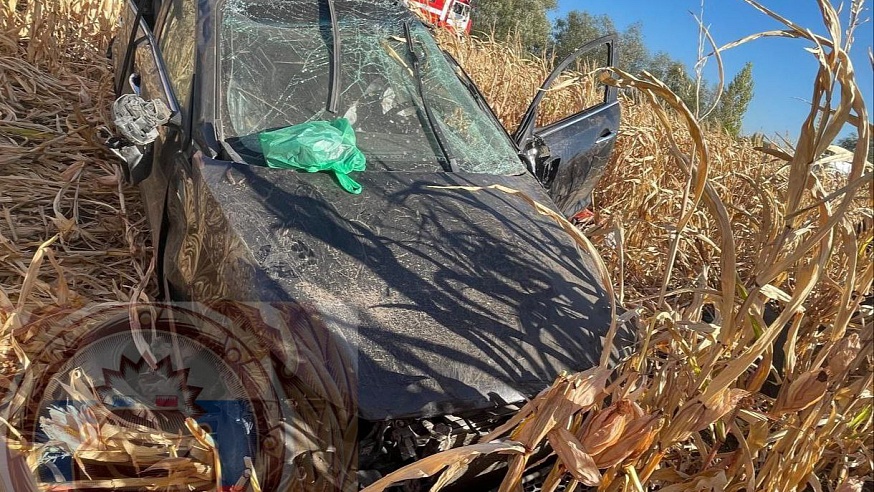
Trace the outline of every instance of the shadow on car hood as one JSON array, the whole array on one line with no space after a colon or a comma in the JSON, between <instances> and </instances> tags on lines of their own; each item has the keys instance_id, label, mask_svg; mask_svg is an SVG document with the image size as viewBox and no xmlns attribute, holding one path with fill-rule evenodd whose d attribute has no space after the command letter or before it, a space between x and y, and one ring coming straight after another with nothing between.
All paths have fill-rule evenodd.
<instances>
[{"instance_id":1,"label":"shadow on car hood","mask_svg":"<svg viewBox=\"0 0 874 492\"><path fill-rule=\"evenodd\" d=\"M529 176L499 176L458 173L363 172L353 176L364 187L361 195L346 194L328 174L309 174L204 159L200 169L210 193L221 208L231 230L246 247L257 272L255 285L235 290L248 301L293 301L312 306L322 321L347 341L349 349L357 353L358 411L367 420L453 413L523 400L549 385L561 371L586 369L596 364L610 319L610 303L591 260L560 227L519 198L496 190L469 191L434 187L502 185L520 190L542 204L552 204L540 186Z\"/></svg>"}]
</instances>

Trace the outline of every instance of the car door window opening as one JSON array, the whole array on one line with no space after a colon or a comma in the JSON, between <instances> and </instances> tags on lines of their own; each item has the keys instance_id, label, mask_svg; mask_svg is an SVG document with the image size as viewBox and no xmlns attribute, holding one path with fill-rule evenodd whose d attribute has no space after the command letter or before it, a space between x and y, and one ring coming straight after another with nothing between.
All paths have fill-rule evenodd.
<instances>
[{"instance_id":1,"label":"car door window opening","mask_svg":"<svg viewBox=\"0 0 874 492\"><path fill-rule=\"evenodd\" d=\"M513 134L513 138L517 146L524 149L537 130L538 110L544 98L553 84L562 77L565 71L583 60L583 56L603 49L606 56L604 66L612 66L614 55L614 47L616 40L615 34L608 34L585 44L566 57L555 67L550 75L542 85L523 117L521 122ZM603 99L584 111L583 113L593 111L602 106L616 102L616 89L603 85ZM546 126L560 125L563 121L582 115L582 113L578 113Z\"/></svg>"},{"instance_id":2,"label":"car door window opening","mask_svg":"<svg viewBox=\"0 0 874 492\"><path fill-rule=\"evenodd\" d=\"M129 69L133 62L136 36L139 32L139 28L140 22L143 18L144 12L148 5L148 0L140 0L136 4L136 11L129 36L122 66L125 71ZM117 94L121 94L124 81L124 77L117 76L115 90Z\"/></svg>"},{"instance_id":3,"label":"car door window opening","mask_svg":"<svg viewBox=\"0 0 874 492\"><path fill-rule=\"evenodd\" d=\"M450 161L454 158L460 172L511 175L527 172L507 134L481 108L458 77L427 29L417 21L409 23L409 36L418 57L420 77L416 75L403 26L410 16L390 0L352 0L336 3L336 30L343 48L343 61L337 68L342 81L336 94L340 99L336 114L330 113L323 102L330 98L332 56L328 31L331 21L317 2L269 2L262 0L227 0L221 9L219 24L219 89L216 96L219 137L247 164L264 165L264 157L258 142L258 133L308 122L347 117L358 136L358 145L367 157L369 171L441 172L451 169Z\"/></svg>"}]
</instances>

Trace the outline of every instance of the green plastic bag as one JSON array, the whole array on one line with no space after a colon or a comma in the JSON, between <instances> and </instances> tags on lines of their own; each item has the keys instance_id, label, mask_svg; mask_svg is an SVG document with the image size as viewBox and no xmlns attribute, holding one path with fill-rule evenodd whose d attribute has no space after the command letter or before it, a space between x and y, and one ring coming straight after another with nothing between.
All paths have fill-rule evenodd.
<instances>
[{"instance_id":1,"label":"green plastic bag","mask_svg":"<svg viewBox=\"0 0 874 492\"><path fill-rule=\"evenodd\" d=\"M333 121L315 121L260 133L259 138L267 165L272 168L288 169L292 168L310 172L328 171L333 172L342 188L353 194L361 194L362 186L347 175L352 171L365 171L366 159L362 151L357 148L355 133L347 119L340 118Z\"/></svg>"}]
</instances>

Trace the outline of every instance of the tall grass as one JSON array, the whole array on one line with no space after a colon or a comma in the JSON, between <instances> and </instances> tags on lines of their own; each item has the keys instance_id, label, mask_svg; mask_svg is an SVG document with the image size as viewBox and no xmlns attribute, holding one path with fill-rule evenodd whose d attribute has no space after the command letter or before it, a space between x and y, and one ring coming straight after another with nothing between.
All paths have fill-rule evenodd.
<instances>
[{"instance_id":1,"label":"tall grass","mask_svg":"<svg viewBox=\"0 0 874 492\"><path fill-rule=\"evenodd\" d=\"M619 304L636 315L640 344L635 354L617 367L600 366L584 373L560 378L552 388L531 401L513 421L480 441L498 441L510 464L501 491L517 490L531 455L546 444L559 456L542 490L589 486L604 490L827 490L860 490L874 467L872 371L872 309L870 300L872 280L872 169L865 159L871 130L865 97L858 88L848 51L863 2L852 2L851 26L841 26L833 5L819 1L827 37L819 36L750 0L750 6L786 25L784 30L752 35L720 50L771 36L799 38L799 49L809 48L819 63L810 115L799 124L798 141L784 148L704 130L695 116L665 85L648 74L601 71L599 80L624 89L622 127L610 168L594 195L594 220L585 228L613 273ZM550 67L550 60L533 58L517 48L492 41L445 36L444 42L486 94L502 121L511 129ZM448 483L484 450L475 448L435 456L398 472L398 478L415 476L415 471L436 474L446 465L437 485ZM845 125L855 125L861 138L854 153L830 145ZM588 82L562 90L576 90L579 97L564 97L568 105L583 110L593 83L583 75ZM831 161L853 162L849 175L835 172ZM367 490L376 492L395 480L391 475ZM557 108L544 108L555 117Z\"/></svg>"},{"instance_id":2,"label":"tall grass","mask_svg":"<svg viewBox=\"0 0 874 492\"><path fill-rule=\"evenodd\" d=\"M111 72L104 56L118 8L115 2L99 0L75 0L67 2L20 2L13 0L0 6L0 153L0 240L4 253L0 255L0 326L7 330L20 326L29 312L47 307L110 300L127 300L134 287L143 283L148 262L144 218L136 194L118 184L117 167L102 144L101 130L110 122L108 111L112 99Z\"/></svg>"},{"instance_id":3,"label":"tall grass","mask_svg":"<svg viewBox=\"0 0 874 492\"><path fill-rule=\"evenodd\" d=\"M859 490L874 468L871 308L861 305L872 284L871 166L864 162L871 129L865 98L856 85L845 34L832 5L819 1L827 37L820 37L750 1L752 6L786 24L784 30L765 34L799 38L799 49L812 48L819 65L810 116L799 124L798 141L782 148L702 130L692 112L660 82L645 74L599 71L565 79L541 114L543 123L587 106L597 81L623 88L623 123L610 168L594 197L594 218L584 230L603 257L623 313L617 323L634 318L641 344L630 358L614 368L605 364L580 374L565 375L479 444L434 455L370 486L375 491L398 479L440 475L435 490L452 481L477 455L498 453L510 463L502 490L517 490L533 452L548 445L559 457L543 489L597 487L601 490ZM92 302L148 298L150 255L136 193L118 185L117 171L100 145L99 127L107 122L111 75L102 57L119 4L108 0L68 0L56 2L4 2L0 12L0 212L0 391L26 369L41 317ZM482 40L448 37L442 41L482 88L504 124L512 129L554 61L531 57L508 45ZM856 152L836 157L853 162L849 176L829 171L830 142L846 124L855 125L860 138ZM202 486L217 476L207 459L194 475L176 477ZM1 421L8 441L32 459L37 452ZM127 450L130 441L107 439L108 451ZM186 438L203 438L195 426ZM851 11L860 12L861 2L852 2ZM108 489L121 482L93 484Z\"/></svg>"},{"instance_id":4,"label":"tall grass","mask_svg":"<svg viewBox=\"0 0 874 492\"><path fill-rule=\"evenodd\" d=\"M0 490L8 490L10 476L21 476L35 470L51 446L34 443L12 426L21 408L32 403L25 398L47 364L61 362L65 354L58 342L78 334L63 333L58 320L89 305L147 300L155 284L149 270L151 255L144 214L136 191L121 185L119 167L103 145L112 97L112 75L104 54L113 30L120 2L105 0L75 0L56 2L6 0L0 6L0 430ZM91 451L79 454L77 460L107 461L120 466L118 456L137 455L146 467L172 456L178 446L190 447L200 436L193 427L189 435L143 434L105 418L107 410L98 406L67 414L54 411L42 428L55 427L75 441L90 443ZM181 482L211 485L213 469L175 477L132 478L124 484L166 486ZM70 382L70 399L94 400L83 381ZM123 482L93 480L76 486L91 489L115 489ZM38 490L33 480L22 480L10 485L15 492ZM96 317L81 322L79 337L102 321ZM99 415L101 423L90 427Z\"/></svg>"}]
</instances>

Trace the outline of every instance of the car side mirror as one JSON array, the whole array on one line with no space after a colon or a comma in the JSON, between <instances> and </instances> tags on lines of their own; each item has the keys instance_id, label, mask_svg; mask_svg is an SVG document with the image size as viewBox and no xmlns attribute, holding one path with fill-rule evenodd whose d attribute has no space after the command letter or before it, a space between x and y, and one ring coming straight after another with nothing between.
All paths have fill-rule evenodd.
<instances>
[{"instance_id":1,"label":"car side mirror","mask_svg":"<svg viewBox=\"0 0 874 492\"><path fill-rule=\"evenodd\" d=\"M169 76L149 27L140 21L142 10L138 10L132 26L138 26L131 33L128 44L124 49L124 61L117 75L116 86L117 94L122 92L125 78L132 93L122 94L114 103L111 109L111 115L116 131L106 142L107 147L124 162L123 170L128 183L136 184L148 177L152 170L151 144L159 137L159 127L164 126L180 131L183 127L182 110L172 90ZM140 0L139 8L149 4L148 0Z\"/></svg>"},{"instance_id":2,"label":"car side mirror","mask_svg":"<svg viewBox=\"0 0 874 492\"><path fill-rule=\"evenodd\" d=\"M115 101L111 109L112 118L116 128L123 137L135 145L146 145L152 143L158 136L157 128L168 123L171 119L172 113L168 106L160 99L155 99L147 101L137 94L124 94Z\"/></svg>"},{"instance_id":3,"label":"car side mirror","mask_svg":"<svg viewBox=\"0 0 874 492\"><path fill-rule=\"evenodd\" d=\"M172 123L173 112L160 98L147 101L137 93L121 95L113 104L111 110L111 116L118 135L107 140L107 145L112 152L124 161L125 179L132 184L136 184L149 176L151 169L150 159L143 160L144 155L148 154L147 147L158 138L158 127Z\"/></svg>"},{"instance_id":4,"label":"car side mirror","mask_svg":"<svg viewBox=\"0 0 874 492\"><path fill-rule=\"evenodd\" d=\"M535 135L528 142L522 154L527 166L529 170L538 180L544 187L548 188L556 176L559 167L560 159L554 158L546 142L540 137Z\"/></svg>"}]
</instances>

